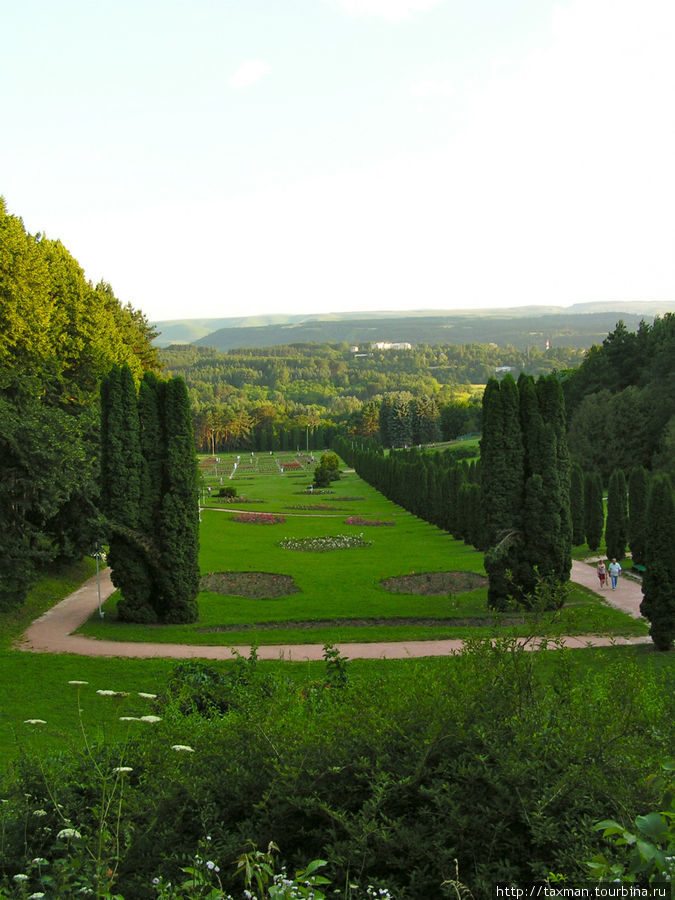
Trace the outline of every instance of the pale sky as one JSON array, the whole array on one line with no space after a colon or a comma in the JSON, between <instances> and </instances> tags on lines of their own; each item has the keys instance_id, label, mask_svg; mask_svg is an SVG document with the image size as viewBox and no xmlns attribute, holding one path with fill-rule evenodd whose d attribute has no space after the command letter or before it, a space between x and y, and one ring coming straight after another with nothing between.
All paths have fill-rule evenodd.
<instances>
[{"instance_id":1,"label":"pale sky","mask_svg":"<svg viewBox=\"0 0 675 900\"><path fill-rule=\"evenodd\" d=\"M92 281L107 280L121 300L143 310L151 320L263 314L369 310L457 309L617 300L675 301L675 2L671 0L171 0L0 0L0 194L29 231L61 239Z\"/></svg>"}]
</instances>

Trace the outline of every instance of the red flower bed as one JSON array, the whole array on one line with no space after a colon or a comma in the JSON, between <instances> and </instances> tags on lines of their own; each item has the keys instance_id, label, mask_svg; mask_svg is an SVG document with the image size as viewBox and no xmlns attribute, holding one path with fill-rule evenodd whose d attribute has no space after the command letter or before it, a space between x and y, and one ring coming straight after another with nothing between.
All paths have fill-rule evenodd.
<instances>
[{"instance_id":1,"label":"red flower bed","mask_svg":"<svg viewBox=\"0 0 675 900\"><path fill-rule=\"evenodd\" d=\"M377 520L369 520L359 516L353 516L344 520L345 524L361 526L392 526L396 524L394 520L387 521Z\"/></svg>"},{"instance_id":2,"label":"red flower bed","mask_svg":"<svg viewBox=\"0 0 675 900\"><path fill-rule=\"evenodd\" d=\"M232 521L247 524L277 524L285 522L285 518L282 516L278 516L268 513L242 513L232 517Z\"/></svg>"}]
</instances>

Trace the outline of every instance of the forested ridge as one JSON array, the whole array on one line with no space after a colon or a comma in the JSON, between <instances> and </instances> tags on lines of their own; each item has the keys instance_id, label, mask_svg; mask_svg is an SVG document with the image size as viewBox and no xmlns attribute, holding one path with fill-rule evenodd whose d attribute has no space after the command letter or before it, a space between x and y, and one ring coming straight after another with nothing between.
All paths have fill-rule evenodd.
<instances>
[{"instance_id":1,"label":"forested ridge","mask_svg":"<svg viewBox=\"0 0 675 900\"><path fill-rule=\"evenodd\" d=\"M198 444L203 449L286 449L305 444L309 426L310 449L324 446L324 429L341 431L370 438L379 434L381 405L394 402L396 396L407 404L435 405L440 430L436 438L450 439L480 429L480 397L482 386L502 365L537 376L578 365L584 357L580 350L560 347L544 350L534 346L522 351L512 346L501 348L492 344L421 344L410 350L372 350L356 353L347 344L316 344L307 342L266 348L241 348L225 353L212 348L184 345L160 350L160 359L171 374L183 377L188 385Z\"/></svg>"},{"instance_id":2,"label":"forested ridge","mask_svg":"<svg viewBox=\"0 0 675 900\"><path fill-rule=\"evenodd\" d=\"M160 365L152 342L154 332L141 312L119 302L108 283L89 284L80 267L60 241L27 234L20 218L8 214L0 197L0 609L21 601L36 570L53 561L74 559L92 550L101 530L98 506L99 447L99 392L101 380L115 365L127 364L136 379Z\"/></svg>"}]
</instances>

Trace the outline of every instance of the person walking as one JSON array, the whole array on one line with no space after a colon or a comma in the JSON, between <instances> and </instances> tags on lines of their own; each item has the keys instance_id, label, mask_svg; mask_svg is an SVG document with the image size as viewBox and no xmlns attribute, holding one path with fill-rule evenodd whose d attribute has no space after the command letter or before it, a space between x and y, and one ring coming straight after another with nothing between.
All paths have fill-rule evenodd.
<instances>
[{"instance_id":1,"label":"person walking","mask_svg":"<svg viewBox=\"0 0 675 900\"><path fill-rule=\"evenodd\" d=\"M604 590L605 586L607 577L607 571L604 560L599 560L597 568L597 574L600 584L600 588Z\"/></svg>"},{"instance_id":2,"label":"person walking","mask_svg":"<svg viewBox=\"0 0 675 900\"><path fill-rule=\"evenodd\" d=\"M617 562L616 558L613 558L609 566L609 573L611 580L612 590L616 590L619 574L621 573L622 569L621 565Z\"/></svg>"}]
</instances>

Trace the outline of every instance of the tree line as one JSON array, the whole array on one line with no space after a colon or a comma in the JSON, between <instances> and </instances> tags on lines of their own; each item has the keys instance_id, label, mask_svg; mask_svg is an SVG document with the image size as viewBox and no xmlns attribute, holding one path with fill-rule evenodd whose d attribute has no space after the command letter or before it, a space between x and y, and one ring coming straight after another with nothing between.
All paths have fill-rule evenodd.
<instances>
[{"instance_id":1,"label":"tree line","mask_svg":"<svg viewBox=\"0 0 675 900\"><path fill-rule=\"evenodd\" d=\"M10 215L0 197L0 609L20 603L37 571L50 562L77 559L93 550L101 529L99 502L99 387L102 378L116 365L127 365L136 379L159 366L157 352L152 343L155 333L141 312L119 302L108 283L91 284L61 242L27 234L20 218Z\"/></svg>"}]
</instances>

